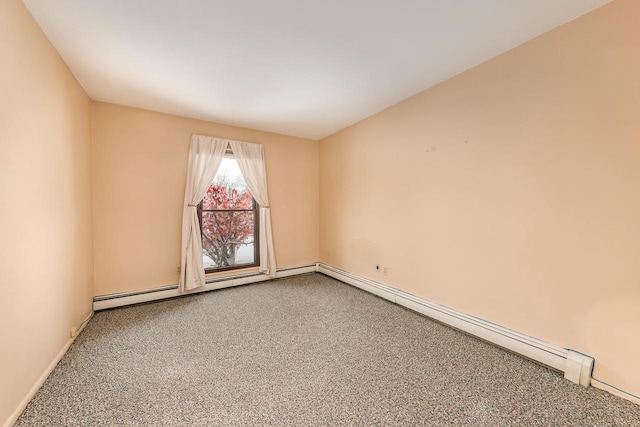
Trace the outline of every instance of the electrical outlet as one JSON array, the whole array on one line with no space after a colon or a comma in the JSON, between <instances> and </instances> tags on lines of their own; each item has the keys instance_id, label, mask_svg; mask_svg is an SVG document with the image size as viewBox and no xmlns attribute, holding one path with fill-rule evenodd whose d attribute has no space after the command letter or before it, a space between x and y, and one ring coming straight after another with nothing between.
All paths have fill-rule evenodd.
<instances>
[{"instance_id":1,"label":"electrical outlet","mask_svg":"<svg viewBox=\"0 0 640 427\"><path fill-rule=\"evenodd\" d=\"M176 268L176 274L180 274L181 272L181 268L182 267L178 266Z\"/></svg>"},{"instance_id":2,"label":"electrical outlet","mask_svg":"<svg viewBox=\"0 0 640 427\"><path fill-rule=\"evenodd\" d=\"M388 268L389 267L385 266L383 268L383 274L384 276L388 276Z\"/></svg>"}]
</instances>

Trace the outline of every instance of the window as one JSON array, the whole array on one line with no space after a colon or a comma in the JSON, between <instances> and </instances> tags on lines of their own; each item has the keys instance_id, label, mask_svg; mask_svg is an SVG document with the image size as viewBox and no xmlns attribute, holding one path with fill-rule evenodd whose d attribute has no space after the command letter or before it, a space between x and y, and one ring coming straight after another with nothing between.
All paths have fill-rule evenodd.
<instances>
[{"instance_id":1,"label":"window","mask_svg":"<svg viewBox=\"0 0 640 427\"><path fill-rule=\"evenodd\" d=\"M206 273L259 265L258 230L258 206L248 189L237 162L232 155L226 155L217 172L202 201L198 206L198 214L202 236L203 262Z\"/></svg>"}]
</instances>

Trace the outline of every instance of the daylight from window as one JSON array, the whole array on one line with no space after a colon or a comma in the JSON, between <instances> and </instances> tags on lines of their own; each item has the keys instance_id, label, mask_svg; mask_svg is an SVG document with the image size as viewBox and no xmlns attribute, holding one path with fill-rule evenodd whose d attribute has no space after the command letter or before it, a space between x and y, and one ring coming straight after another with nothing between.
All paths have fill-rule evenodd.
<instances>
[{"instance_id":1,"label":"daylight from window","mask_svg":"<svg viewBox=\"0 0 640 427\"><path fill-rule=\"evenodd\" d=\"M222 162L212 184L208 189L200 205L200 214L202 235L203 257L203 263L206 271L251 265L255 264L255 245L256 205L235 159L225 157Z\"/></svg>"}]
</instances>

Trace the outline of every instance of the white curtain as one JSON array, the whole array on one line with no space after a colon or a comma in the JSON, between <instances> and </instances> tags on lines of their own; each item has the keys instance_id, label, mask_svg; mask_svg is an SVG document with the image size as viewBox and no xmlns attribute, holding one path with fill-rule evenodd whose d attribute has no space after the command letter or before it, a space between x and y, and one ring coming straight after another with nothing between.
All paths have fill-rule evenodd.
<instances>
[{"instance_id":1,"label":"white curtain","mask_svg":"<svg viewBox=\"0 0 640 427\"><path fill-rule=\"evenodd\" d=\"M181 256L179 288L179 293L205 285L205 276L203 262L201 233L197 210L197 205L201 202L217 171L223 158L229 140L198 135L192 135L189 156L183 211Z\"/></svg>"},{"instance_id":2,"label":"white curtain","mask_svg":"<svg viewBox=\"0 0 640 427\"><path fill-rule=\"evenodd\" d=\"M240 169L247 184L249 190L260 207L260 211L259 224L260 228L259 237L260 261L259 271L272 277L276 277L276 265L272 234L269 199L268 194L265 163L264 158L264 145L258 144L235 141L229 141L231 147Z\"/></svg>"}]
</instances>

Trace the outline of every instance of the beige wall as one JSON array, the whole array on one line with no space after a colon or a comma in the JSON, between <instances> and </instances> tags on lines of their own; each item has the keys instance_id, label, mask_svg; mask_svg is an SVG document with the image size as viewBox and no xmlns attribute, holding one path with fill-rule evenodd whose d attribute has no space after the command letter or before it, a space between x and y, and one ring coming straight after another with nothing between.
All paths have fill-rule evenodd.
<instances>
[{"instance_id":1,"label":"beige wall","mask_svg":"<svg viewBox=\"0 0 640 427\"><path fill-rule=\"evenodd\" d=\"M619 0L320 141L321 261L548 341L593 355L596 359L595 377L640 395L640 137L640 1ZM388 266L388 276L373 271L376 263Z\"/></svg>"},{"instance_id":2,"label":"beige wall","mask_svg":"<svg viewBox=\"0 0 640 427\"><path fill-rule=\"evenodd\" d=\"M68 341L71 327L76 326L90 313L93 290L92 276L93 272L90 132L91 108L90 100L21 2L17 0L1 0L0 5L0 186L0 342L0 426L7 421Z\"/></svg>"},{"instance_id":3,"label":"beige wall","mask_svg":"<svg viewBox=\"0 0 640 427\"><path fill-rule=\"evenodd\" d=\"M152 288L177 283L176 267L180 264L180 244L181 220L190 136L195 133L264 144L275 246L278 268L307 265L318 260L319 221L318 142L208 122L104 103L93 102L93 131L95 214L95 295Z\"/></svg>"}]
</instances>

